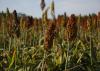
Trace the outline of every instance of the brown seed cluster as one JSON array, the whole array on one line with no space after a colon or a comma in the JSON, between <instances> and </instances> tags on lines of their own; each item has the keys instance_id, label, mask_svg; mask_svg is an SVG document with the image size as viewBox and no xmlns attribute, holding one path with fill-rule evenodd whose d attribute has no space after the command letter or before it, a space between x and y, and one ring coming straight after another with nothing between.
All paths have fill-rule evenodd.
<instances>
[{"instance_id":1,"label":"brown seed cluster","mask_svg":"<svg viewBox=\"0 0 100 71\"><path fill-rule=\"evenodd\" d=\"M98 21L100 21L100 12L98 12Z\"/></svg>"},{"instance_id":2,"label":"brown seed cluster","mask_svg":"<svg viewBox=\"0 0 100 71\"><path fill-rule=\"evenodd\" d=\"M45 33L44 45L46 49L46 50L51 48L53 44L53 40L55 35L55 31L56 25L54 21L50 21L48 27L48 28Z\"/></svg>"},{"instance_id":3,"label":"brown seed cluster","mask_svg":"<svg viewBox=\"0 0 100 71\"><path fill-rule=\"evenodd\" d=\"M40 3L41 9L42 11L45 7L45 0L41 0L41 5Z\"/></svg>"},{"instance_id":4,"label":"brown seed cluster","mask_svg":"<svg viewBox=\"0 0 100 71\"><path fill-rule=\"evenodd\" d=\"M77 35L77 29L76 18L74 14L72 14L69 18L65 31L65 40L71 41L75 39Z\"/></svg>"},{"instance_id":5,"label":"brown seed cluster","mask_svg":"<svg viewBox=\"0 0 100 71\"><path fill-rule=\"evenodd\" d=\"M88 17L86 16L84 16L82 20L81 26L84 31L87 31L88 29Z\"/></svg>"}]
</instances>

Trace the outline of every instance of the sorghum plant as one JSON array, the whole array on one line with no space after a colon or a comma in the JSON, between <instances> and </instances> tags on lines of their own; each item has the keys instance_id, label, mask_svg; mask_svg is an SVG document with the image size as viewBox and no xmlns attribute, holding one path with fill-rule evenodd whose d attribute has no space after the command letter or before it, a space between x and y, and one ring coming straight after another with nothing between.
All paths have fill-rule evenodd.
<instances>
[{"instance_id":1,"label":"sorghum plant","mask_svg":"<svg viewBox=\"0 0 100 71\"><path fill-rule=\"evenodd\" d=\"M55 21L50 21L50 23L47 30L46 31L44 36L45 36L44 42L44 46L47 50L51 48L53 44L53 40L55 35L55 30L56 26Z\"/></svg>"},{"instance_id":2,"label":"sorghum plant","mask_svg":"<svg viewBox=\"0 0 100 71\"><path fill-rule=\"evenodd\" d=\"M74 14L72 14L69 19L68 22L68 23L66 27L65 36L65 40L67 40L71 41L75 39L77 35L77 31L76 18Z\"/></svg>"}]
</instances>

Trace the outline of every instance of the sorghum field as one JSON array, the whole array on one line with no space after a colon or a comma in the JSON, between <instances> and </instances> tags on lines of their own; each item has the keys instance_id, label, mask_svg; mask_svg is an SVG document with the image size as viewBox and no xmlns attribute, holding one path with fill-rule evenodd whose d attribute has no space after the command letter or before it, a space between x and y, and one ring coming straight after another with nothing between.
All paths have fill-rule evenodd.
<instances>
[{"instance_id":1,"label":"sorghum field","mask_svg":"<svg viewBox=\"0 0 100 71\"><path fill-rule=\"evenodd\" d=\"M50 7L48 7L45 11L44 9L46 6L44 0L42 0L40 6L42 14L41 18L33 18L32 16L28 16L23 14L16 13L18 12L15 10L12 12L11 13L7 7L7 11L5 12L2 11L0 14L0 71L100 71L100 12L99 12L96 14L92 14L81 16L83 15L78 15L72 14L71 16L67 16L66 12L62 15L57 15L59 16L55 17L55 11L54 2L52 2ZM48 14L47 13L50 8L52 18L48 18Z\"/></svg>"}]
</instances>

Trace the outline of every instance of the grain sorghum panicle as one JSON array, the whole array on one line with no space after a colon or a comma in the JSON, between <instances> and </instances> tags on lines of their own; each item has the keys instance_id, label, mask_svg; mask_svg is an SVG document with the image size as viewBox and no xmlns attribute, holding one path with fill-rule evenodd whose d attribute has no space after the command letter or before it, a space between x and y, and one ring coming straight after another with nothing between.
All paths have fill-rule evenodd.
<instances>
[{"instance_id":1,"label":"grain sorghum panicle","mask_svg":"<svg viewBox=\"0 0 100 71\"><path fill-rule=\"evenodd\" d=\"M50 21L48 25L48 27L46 31L45 32L45 33L44 46L46 50L50 49L51 48L53 44L53 40L55 35L55 30L56 26L55 21Z\"/></svg>"},{"instance_id":2,"label":"grain sorghum panicle","mask_svg":"<svg viewBox=\"0 0 100 71\"><path fill-rule=\"evenodd\" d=\"M41 0L40 7L41 5L41 9L42 11L45 7L45 0Z\"/></svg>"},{"instance_id":3,"label":"grain sorghum panicle","mask_svg":"<svg viewBox=\"0 0 100 71\"><path fill-rule=\"evenodd\" d=\"M71 41L75 39L77 35L77 29L76 18L74 14L72 14L69 18L65 31L65 40Z\"/></svg>"}]
</instances>

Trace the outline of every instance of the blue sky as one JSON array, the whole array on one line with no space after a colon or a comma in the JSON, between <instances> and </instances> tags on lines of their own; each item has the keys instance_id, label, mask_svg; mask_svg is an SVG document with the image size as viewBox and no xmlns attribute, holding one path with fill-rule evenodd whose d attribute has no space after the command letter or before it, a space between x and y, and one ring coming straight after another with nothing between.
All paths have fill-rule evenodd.
<instances>
[{"instance_id":1,"label":"blue sky","mask_svg":"<svg viewBox=\"0 0 100 71\"><path fill-rule=\"evenodd\" d=\"M92 13L98 13L96 12L100 11L100 0L54 0L55 4L55 10L56 16L59 14L63 14L65 12L68 14L66 15L74 14L72 13L79 15L80 14L84 14L82 15ZM28 15L32 15L34 17L41 17L40 1L41 0L0 0L0 11L6 11L6 8L10 8L8 9L12 12L14 9L18 11L19 12L24 13ZM46 2L47 7L49 4L50 6L50 4L52 0L45 0Z\"/></svg>"}]
</instances>

